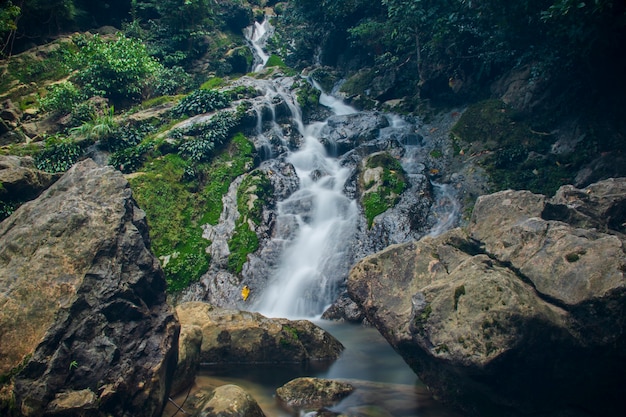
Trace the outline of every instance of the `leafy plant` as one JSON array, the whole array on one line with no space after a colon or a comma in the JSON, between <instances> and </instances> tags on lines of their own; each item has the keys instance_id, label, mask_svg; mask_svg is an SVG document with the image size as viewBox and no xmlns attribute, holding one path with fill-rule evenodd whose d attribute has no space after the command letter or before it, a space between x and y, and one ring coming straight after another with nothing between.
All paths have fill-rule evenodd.
<instances>
[{"instance_id":1,"label":"leafy plant","mask_svg":"<svg viewBox=\"0 0 626 417\"><path fill-rule=\"evenodd\" d=\"M108 42L96 35L83 45L76 55L75 66L79 69L75 79L89 96L100 95L119 101L128 100L135 100L141 97L142 93L152 78L162 67L154 58L149 55L143 43L136 39L128 38L120 34L115 41Z\"/></svg>"},{"instance_id":2,"label":"leafy plant","mask_svg":"<svg viewBox=\"0 0 626 417\"><path fill-rule=\"evenodd\" d=\"M185 140L181 145L179 151L183 155L195 162L207 161L211 156L216 148L225 143L229 137L231 131L238 123L235 113L231 112L221 112L216 115L207 123L194 125L180 133L184 136L193 136L194 138Z\"/></svg>"},{"instance_id":3,"label":"leafy plant","mask_svg":"<svg viewBox=\"0 0 626 417\"><path fill-rule=\"evenodd\" d=\"M57 84L53 84L47 88L47 94L40 98L39 102L43 110L49 112L58 112L64 114L70 113L83 98L78 88L72 83L67 81Z\"/></svg>"},{"instance_id":4,"label":"leafy plant","mask_svg":"<svg viewBox=\"0 0 626 417\"><path fill-rule=\"evenodd\" d=\"M81 147L70 137L56 136L52 136L46 139L46 143L44 149L37 153L34 158L36 167L41 170L52 173L61 172L65 172L78 161L82 153Z\"/></svg>"},{"instance_id":5,"label":"leafy plant","mask_svg":"<svg viewBox=\"0 0 626 417\"><path fill-rule=\"evenodd\" d=\"M145 161L145 154L153 147L149 144L144 144L142 145L129 147L120 149L114 152L109 158L108 164L114 167L124 173L128 174L137 171L142 166Z\"/></svg>"},{"instance_id":6,"label":"leafy plant","mask_svg":"<svg viewBox=\"0 0 626 417\"><path fill-rule=\"evenodd\" d=\"M105 109L103 114L93 114L91 120L78 127L70 129L70 134L78 136L93 141L106 140L117 133L118 125L115 119L113 106L112 106Z\"/></svg>"},{"instance_id":7,"label":"leafy plant","mask_svg":"<svg viewBox=\"0 0 626 417\"><path fill-rule=\"evenodd\" d=\"M172 109L172 113L177 117L186 116L192 116L207 113L211 111L224 108L230 105L229 97L225 94L215 90L198 89L186 96Z\"/></svg>"}]
</instances>

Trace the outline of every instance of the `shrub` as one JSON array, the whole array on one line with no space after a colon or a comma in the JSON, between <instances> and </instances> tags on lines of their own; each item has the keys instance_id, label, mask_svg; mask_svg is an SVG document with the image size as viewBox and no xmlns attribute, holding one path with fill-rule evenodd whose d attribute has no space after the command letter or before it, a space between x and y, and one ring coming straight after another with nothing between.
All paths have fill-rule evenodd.
<instances>
[{"instance_id":1,"label":"shrub","mask_svg":"<svg viewBox=\"0 0 626 417\"><path fill-rule=\"evenodd\" d=\"M82 101L82 96L78 88L72 82L62 82L62 83L50 85L47 89L47 94L40 98L39 102L42 109L47 112L58 112L63 114L67 114L73 111L77 104Z\"/></svg>"},{"instance_id":2,"label":"shrub","mask_svg":"<svg viewBox=\"0 0 626 417\"><path fill-rule=\"evenodd\" d=\"M88 95L101 95L116 100L138 99L149 82L162 67L155 59L150 56L141 41L120 35L115 41L107 42L97 35L85 43L85 45L77 52L75 65L79 70L76 79Z\"/></svg>"},{"instance_id":3,"label":"shrub","mask_svg":"<svg viewBox=\"0 0 626 417\"><path fill-rule=\"evenodd\" d=\"M172 109L173 114L177 117L185 116L192 116L207 113L211 111L228 107L230 103L228 96L225 94L215 90L197 89L182 99L177 106Z\"/></svg>"},{"instance_id":4,"label":"shrub","mask_svg":"<svg viewBox=\"0 0 626 417\"><path fill-rule=\"evenodd\" d=\"M114 167L124 173L128 174L137 171L142 166L145 161L145 154L153 147L149 144L144 144L142 145L129 147L117 150L109 158L108 164Z\"/></svg>"},{"instance_id":5,"label":"shrub","mask_svg":"<svg viewBox=\"0 0 626 417\"><path fill-rule=\"evenodd\" d=\"M188 135L196 137L192 139L188 139L181 144L179 153L195 162L205 161L209 159L215 149L226 142L232 130L237 124L237 119L234 113L230 112L221 112L216 115L207 123L193 125L182 133L183 136Z\"/></svg>"},{"instance_id":6,"label":"shrub","mask_svg":"<svg viewBox=\"0 0 626 417\"><path fill-rule=\"evenodd\" d=\"M54 135L46 139L45 148L34 156L36 167L41 170L52 173L67 171L70 167L78 161L82 153L81 147L69 137L63 137Z\"/></svg>"},{"instance_id":7,"label":"shrub","mask_svg":"<svg viewBox=\"0 0 626 417\"><path fill-rule=\"evenodd\" d=\"M192 81L192 77L184 71L183 67L175 66L171 68L160 67L155 73L152 81L150 85L151 90L149 96L154 96L173 95L190 88Z\"/></svg>"}]
</instances>

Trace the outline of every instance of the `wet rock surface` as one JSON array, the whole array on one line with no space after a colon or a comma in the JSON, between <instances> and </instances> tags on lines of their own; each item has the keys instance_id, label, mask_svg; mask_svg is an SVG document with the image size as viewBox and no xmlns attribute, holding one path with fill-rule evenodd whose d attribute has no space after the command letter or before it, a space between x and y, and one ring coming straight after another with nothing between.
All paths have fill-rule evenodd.
<instances>
[{"instance_id":1,"label":"wet rock surface","mask_svg":"<svg viewBox=\"0 0 626 417\"><path fill-rule=\"evenodd\" d=\"M455 229L436 237L426 237L418 241L392 246L359 262L351 272L348 283L349 294L364 311L367 318L397 350L438 397L463 409L470 414L524 415L542 412L550 415L571 408L592 409L604 415L622 415L624 390L619 381L624 372L626 336L623 331L626 295L624 237L620 230L622 208L626 197L626 179L615 179L602 182L581 190L563 186L553 199L523 191L506 191L478 198L468 229Z\"/></svg>"},{"instance_id":2,"label":"wet rock surface","mask_svg":"<svg viewBox=\"0 0 626 417\"><path fill-rule=\"evenodd\" d=\"M327 332L307 320L272 319L256 313L218 308L202 302L188 302L177 306L176 311L182 326L199 326L202 332L200 362L213 364L270 363L306 363L314 361L334 361L343 349L342 344Z\"/></svg>"}]
</instances>

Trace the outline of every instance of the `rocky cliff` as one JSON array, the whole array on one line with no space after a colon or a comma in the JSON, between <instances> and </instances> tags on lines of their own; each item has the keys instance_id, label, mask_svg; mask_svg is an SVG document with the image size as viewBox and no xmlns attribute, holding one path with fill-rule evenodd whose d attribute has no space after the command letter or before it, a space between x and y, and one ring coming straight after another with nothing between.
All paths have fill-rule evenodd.
<instances>
[{"instance_id":1,"label":"rocky cliff","mask_svg":"<svg viewBox=\"0 0 626 417\"><path fill-rule=\"evenodd\" d=\"M575 415L624 415L626 407L623 377L626 366L626 292L624 243L626 192L626 179L611 179L580 189L565 185L551 198L523 191L506 191L480 197L475 206L470 223L466 229L455 229L435 238L428 237L416 242L392 246L361 261L351 271L348 284L351 297L364 309L366 315L439 398L459 406L473 415L526 415L567 410Z\"/></svg>"},{"instance_id":2,"label":"rocky cliff","mask_svg":"<svg viewBox=\"0 0 626 417\"><path fill-rule=\"evenodd\" d=\"M2 376L2 409L7 413L28 416L62 415L67 416L159 416L162 410L176 362L176 350L179 326L171 309L165 302L165 280L158 262L150 252L148 230L144 213L135 204L128 184L122 175L110 167L99 167L89 159L76 165L38 198L23 205L0 224L0 324L0 372Z\"/></svg>"}]
</instances>

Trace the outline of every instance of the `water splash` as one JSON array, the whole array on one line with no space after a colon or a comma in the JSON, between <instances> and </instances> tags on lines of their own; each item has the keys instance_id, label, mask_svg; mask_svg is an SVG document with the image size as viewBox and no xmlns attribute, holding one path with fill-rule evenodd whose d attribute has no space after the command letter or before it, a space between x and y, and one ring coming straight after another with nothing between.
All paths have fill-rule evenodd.
<instances>
[{"instance_id":1,"label":"water splash","mask_svg":"<svg viewBox=\"0 0 626 417\"><path fill-rule=\"evenodd\" d=\"M428 235L434 237L438 236L446 231L451 229L456 226L460 214L461 206L456 195L454 187L449 184L441 184L432 182L435 195L435 203L431 209L437 219L437 223L433 226Z\"/></svg>"},{"instance_id":2,"label":"water splash","mask_svg":"<svg viewBox=\"0 0 626 417\"><path fill-rule=\"evenodd\" d=\"M343 195L344 185L350 174L350 169L341 167L337 159L330 157L316 136L324 122L306 126L302 122L298 106L292 108L292 113L304 138L302 147L288 156L286 160L293 165L300 181L300 189L278 205L277 230L292 230L296 226L296 232L288 236L281 236L285 250L280 266L270 280L256 307L262 314L272 317L312 317L320 315L327 306L338 294L338 288L347 274L349 266L350 241L355 232L358 210L356 202ZM341 104L329 103L332 110L347 111ZM282 227L282 223L292 227Z\"/></svg>"},{"instance_id":3,"label":"water splash","mask_svg":"<svg viewBox=\"0 0 626 417\"><path fill-rule=\"evenodd\" d=\"M261 23L257 22L250 26L244 29L244 35L251 45L254 56L253 72L259 72L264 68L270 56L265 52L264 48L267 41L273 32L273 28L270 24L266 16Z\"/></svg>"}]
</instances>

